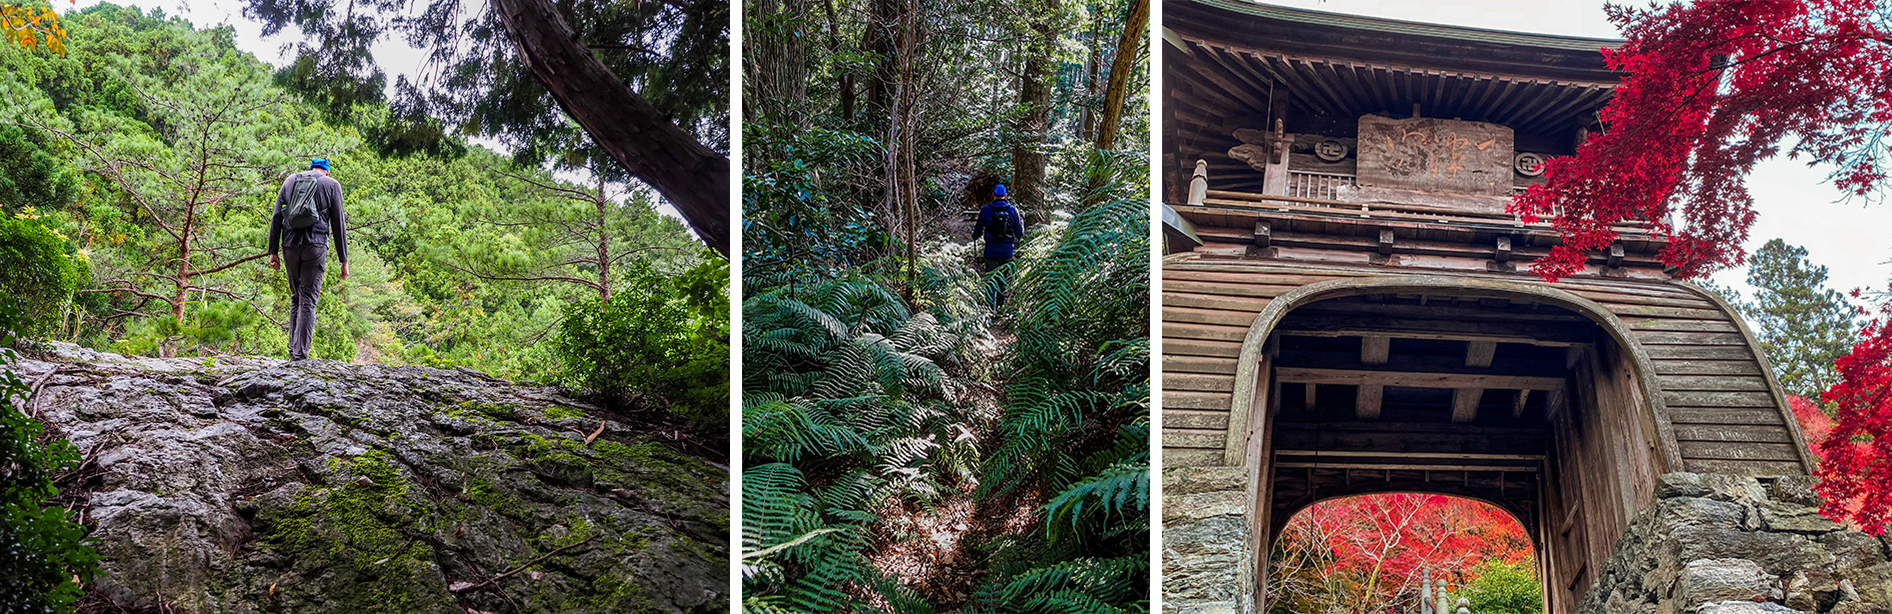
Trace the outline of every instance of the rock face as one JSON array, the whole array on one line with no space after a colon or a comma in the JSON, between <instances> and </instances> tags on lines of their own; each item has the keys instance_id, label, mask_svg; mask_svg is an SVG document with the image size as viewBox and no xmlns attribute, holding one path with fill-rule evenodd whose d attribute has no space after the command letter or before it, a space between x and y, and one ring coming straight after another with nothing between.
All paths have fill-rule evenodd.
<instances>
[{"instance_id":1,"label":"rock face","mask_svg":"<svg viewBox=\"0 0 1892 614\"><path fill-rule=\"evenodd\" d=\"M726 468L674 451L636 425L592 417L601 411L551 389L513 384L467 370L353 365L321 360L288 363L267 359L133 359L57 343L12 368L38 387L28 409L72 441L86 458L78 480L105 572L87 597L102 610L225 613L272 612L727 612L728 476Z\"/></svg>"},{"instance_id":2,"label":"rock face","mask_svg":"<svg viewBox=\"0 0 1892 614\"><path fill-rule=\"evenodd\" d=\"M1892 563L1887 563L1888 542L1842 527L1819 515L1810 477L1756 478L1709 474L1672 473L1659 476L1653 505L1639 513L1632 521L1579 613L1709 614L1794 613L1892 614Z\"/></svg>"}]
</instances>

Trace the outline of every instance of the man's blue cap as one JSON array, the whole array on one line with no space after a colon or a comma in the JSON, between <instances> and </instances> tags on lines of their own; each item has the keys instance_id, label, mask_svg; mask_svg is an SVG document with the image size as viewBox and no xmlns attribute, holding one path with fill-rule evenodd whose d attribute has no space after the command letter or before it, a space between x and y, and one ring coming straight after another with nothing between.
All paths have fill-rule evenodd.
<instances>
[{"instance_id":1,"label":"man's blue cap","mask_svg":"<svg viewBox=\"0 0 1892 614\"><path fill-rule=\"evenodd\" d=\"M311 169L318 168L325 170L330 170L330 164L327 159L317 158L312 160L311 165Z\"/></svg>"},{"instance_id":2,"label":"man's blue cap","mask_svg":"<svg viewBox=\"0 0 1892 614\"><path fill-rule=\"evenodd\" d=\"M1006 185L1000 184L995 187L994 192L994 196L1006 196L1007 192Z\"/></svg>"}]
</instances>

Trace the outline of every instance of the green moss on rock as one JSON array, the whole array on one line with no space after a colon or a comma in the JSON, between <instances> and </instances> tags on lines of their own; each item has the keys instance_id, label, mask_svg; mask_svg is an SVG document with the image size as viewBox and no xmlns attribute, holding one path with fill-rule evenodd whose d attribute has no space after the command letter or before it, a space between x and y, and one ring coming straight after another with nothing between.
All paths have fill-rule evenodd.
<instances>
[{"instance_id":1,"label":"green moss on rock","mask_svg":"<svg viewBox=\"0 0 1892 614\"><path fill-rule=\"evenodd\" d=\"M268 531L261 540L297 567L328 568L323 587L296 587L298 592L309 591L325 595L337 611L388 613L439 611L449 607L438 571L431 566L432 548L415 537L426 530L423 524L434 516L429 505L411 494L412 487L386 453L372 450L354 458L333 458L326 469L335 486L310 490L264 519Z\"/></svg>"}]
</instances>

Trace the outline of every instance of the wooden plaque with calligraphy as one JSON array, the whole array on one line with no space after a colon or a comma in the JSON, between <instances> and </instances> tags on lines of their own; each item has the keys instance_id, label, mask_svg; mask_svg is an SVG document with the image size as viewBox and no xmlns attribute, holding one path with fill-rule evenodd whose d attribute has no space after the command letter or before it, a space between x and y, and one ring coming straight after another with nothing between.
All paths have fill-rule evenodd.
<instances>
[{"instance_id":1,"label":"wooden plaque with calligraphy","mask_svg":"<svg viewBox=\"0 0 1892 614\"><path fill-rule=\"evenodd\" d=\"M1495 124L1434 118L1393 119L1375 115L1360 116L1358 127L1358 182L1359 186L1486 196L1509 196L1511 192L1514 140L1513 129Z\"/></svg>"}]
</instances>

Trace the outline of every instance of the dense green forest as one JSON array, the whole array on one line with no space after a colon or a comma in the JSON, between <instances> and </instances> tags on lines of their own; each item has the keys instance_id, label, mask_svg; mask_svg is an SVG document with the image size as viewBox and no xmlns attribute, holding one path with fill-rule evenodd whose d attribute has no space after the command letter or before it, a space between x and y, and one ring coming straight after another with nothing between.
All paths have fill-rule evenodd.
<instances>
[{"instance_id":1,"label":"dense green forest","mask_svg":"<svg viewBox=\"0 0 1892 614\"><path fill-rule=\"evenodd\" d=\"M1149 609L1148 211L1146 2L975 2L755 0L746 14L744 161L743 581L746 612L1140 612ZM1008 185L1029 225L1016 258L990 275L982 274L973 220L999 184ZM1000 309L990 298L1010 294Z\"/></svg>"},{"instance_id":2,"label":"dense green forest","mask_svg":"<svg viewBox=\"0 0 1892 614\"><path fill-rule=\"evenodd\" d=\"M567 313L637 288L624 302L668 295L669 313L689 322L715 320L697 305L715 302L727 264L703 248L677 219L658 213L649 189L637 189L603 157L575 143L552 164L518 166L515 159L466 142L438 122L397 120L386 103L363 103L338 111L291 87L300 76L295 66L279 71L236 49L228 27L199 30L179 19L106 4L66 16L66 54L0 45L0 201L17 234L38 226L59 237L73 264L70 293L37 302L35 335L119 353L168 356L228 353L284 355L287 283L263 261L269 213L282 176L306 168L309 157L328 157L346 195L351 277L338 280L332 255L311 355L334 360L469 367L505 377L561 381L575 376L555 351Z\"/></svg>"}]
</instances>

